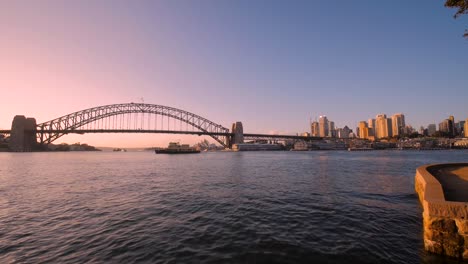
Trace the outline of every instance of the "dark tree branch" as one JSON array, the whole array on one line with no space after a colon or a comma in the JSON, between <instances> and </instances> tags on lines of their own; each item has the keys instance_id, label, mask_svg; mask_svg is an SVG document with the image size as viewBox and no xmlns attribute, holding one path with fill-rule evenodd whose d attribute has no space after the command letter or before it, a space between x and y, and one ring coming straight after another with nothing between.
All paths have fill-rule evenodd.
<instances>
[{"instance_id":1,"label":"dark tree branch","mask_svg":"<svg viewBox=\"0 0 468 264\"><path fill-rule=\"evenodd\" d=\"M468 0L446 0L445 5L445 7L452 8L458 8L457 12L453 15L455 19L464 14L468 14ZM463 36L468 39L468 30L465 30L465 34Z\"/></svg>"}]
</instances>

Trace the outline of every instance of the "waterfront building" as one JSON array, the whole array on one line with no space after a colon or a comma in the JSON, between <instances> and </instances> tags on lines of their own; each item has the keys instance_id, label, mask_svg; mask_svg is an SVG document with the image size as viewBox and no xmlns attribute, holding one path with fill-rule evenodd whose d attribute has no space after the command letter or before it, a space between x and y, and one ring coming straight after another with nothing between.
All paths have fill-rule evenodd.
<instances>
[{"instance_id":1,"label":"waterfront building","mask_svg":"<svg viewBox=\"0 0 468 264\"><path fill-rule=\"evenodd\" d=\"M427 129L426 131L422 125L419 130L419 134L425 136L427 136Z\"/></svg>"},{"instance_id":2,"label":"waterfront building","mask_svg":"<svg viewBox=\"0 0 468 264\"><path fill-rule=\"evenodd\" d=\"M344 128L340 128L336 129L336 136L339 138L341 138L345 139L349 138L351 133L352 133L352 130L350 129L346 126Z\"/></svg>"},{"instance_id":3,"label":"waterfront building","mask_svg":"<svg viewBox=\"0 0 468 264\"><path fill-rule=\"evenodd\" d=\"M335 130L335 134L337 138L343 138L343 130L342 128L338 128Z\"/></svg>"},{"instance_id":4,"label":"waterfront building","mask_svg":"<svg viewBox=\"0 0 468 264\"><path fill-rule=\"evenodd\" d=\"M429 124L427 128L428 132L428 136L433 136L436 132L436 125L434 124Z\"/></svg>"},{"instance_id":5,"label":"waterfront building","mask_svg":"<svg viewBox=\"0 0 468 264\"><path fill-rule=\"evenodd\" d=\"M440 123L439 124L439 131L444 133L448 135L449 136L453 136L454 134L454 126L452 120L449 118L444 120ZM452 115L451 117L453 117Z\"/></svg>"},{"instance_id":6,"label":"waterfront building","mask_svg":"<svg viewBox=\"0 0 468 264\"><path fill-rule=\"evenodd\" d=\"M368 119L368 123L369 133L368 131L369 136L375 136L375 134L376 120L371 118L372 119Z\"/></svg>"},{"instance_id":7,"label":"waterfront building","mask_svg":"<svg viewBox=\"0 0 468 264\"><path fill-rule=\"evenodd\" d=\"M450 115L448 119L453 123L455 122L454 117L453 115Z\"/></svg>"},{"instance_id":8,"label":"waterfront building","mask_svg":"<svg viewBox=\"0 0 468 264\"><path fill-rule=\"evenodd\" d=\"M319 123L315 121L311 123L311 136L315 137L319 137L320 136L319 127Z\"/></svg>"},{"instance_id":9,"label":"waterfront building","mask_svg":"<svg viewBox=\"0 0 468 264\"><path fill-rule=\"evenodd\" d=\"M468 148L468 140L467 138L463 138L463 139L455 141L453 145L456 147L463 148Z\"/></svg>"},{"instance_id":10,"label":"waterfront building","mask_svg":"<svg viewBox=\"0 0 468 264\"><path fill-rule=\"evenodd\" d=\"M458 121L460 122L455 123L455 135L458 136L464 136L464 129L465 121Z\"/></svg>"},{"instance_id":11,"label":"waterfront building","mask_svg":"<svg viewBox=\"0 0 468 264\"><path fill-rule=\"evenodd\" d=\"M360 121L359 124L359 138L364 139L368 139L369 135L368 130L369 130L367 122L363 121Z\"/></svg>"},{"instance_id":12,"label":"waterfront building","mask_svg":"<svg viewBox=\"0 0 468 264\"><path fill-rule=\"evenodd\" d=\"M328 120L326 116L320 116L319 119L319 136L322 137L327 137L329 133L329 127Z\"/></svg>"},{"instance_id":13,"label":"waterfront building","mask_svg":"<svg viewBox=\"0 0 468 264\"><path fill-rule=\"evenodd\" d=\"M392 136L391 123L392 123L390 118L389 120L385 114L378 114L376 117L376 130L375 137L379 139L381 138L385 138L390 137Z\"/></svg>"},{"instance_id":14,"label":"waterfront building","mask_svg":"<svg viewBox=\"0 0 468 264\"><path fill-rule=\"evenodd\" d=\"M405 116L401 113L397 113L399 114L395 114L391 117L392 123L392 135L395 136L400 136L402 133L405 126Z\"/></svg>"},{"instance_id":15,"label":"waterfront building","mask_svg":"<svg viewBox=\"0 0 468 264\"><path fill-rule=\"evenodd\" d=\"M467 139L468 137L468 119L465 120L464 129L464 135Z\"/></svg>"},{"instance_id":16,"label":"waterfront building","mask_svg":"<svg viewBox=\"0 0 468 264\"><path fill-rule=\"evenodd\" d=\"M282 150L282 145L278 144L268 144L256 143L252 144L248 143L241 143L237 144L233 144L232 150L235 151L269 151Z\"/></svg>"},{"instance_id":17,"label":"waterfront building","mask_svg":"<svg viewBox=\"0 0 468 264\"><path fill-rule=\"evenodd\" d=\"M333 121L329 121L328 124L329 131L328 136L329 137L335 137L335 123Z\"/></svg>"}]
</instances>

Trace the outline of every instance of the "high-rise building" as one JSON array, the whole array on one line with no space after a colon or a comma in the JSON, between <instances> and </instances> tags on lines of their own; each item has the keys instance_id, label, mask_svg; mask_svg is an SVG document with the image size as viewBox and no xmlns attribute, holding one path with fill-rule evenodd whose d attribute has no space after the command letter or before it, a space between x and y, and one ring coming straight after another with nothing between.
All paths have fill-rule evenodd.
<instances>
[{"instance_id":1,"label":"high-rise building","mask_svg":"<svg viewBox=\"0 0 468 264\"><path fill-rule=\"evenodd\" d=\"M329 133L329 127L328 120L326 116L320 116L319 119L319 136L322 137L327 137Z\"/></svg>"},{"instance_id":2,"label":"high-rise building","mask_svg":"<svg viewBox=\"0 0 468 264\"><path fill-rule=\"evenodd\" d=\"M359 124L359 138L366 139L370 136L369 135L368 130L369 130L367 122L363 121L360 121Z\"/></svg>"},{"instance_id":3,"label":"high-rise building","mask_svg":"<svg viewBox=\"0 0 468 264\"><path fill-rule=\"evenodd\" d=\"M456 136L464 136L464 127L465 121L460 121L454 124L454 131Z\"/></svg>"},{"instance_id":4,"label":"high-rise building","mask_svg":"<svg viewBox=\"0 0 468 264\"><path fill-rule=\"evenodd\" d=\"M392 123L392 135L395 136L400 136L402 133L405 126L405 116L401 113L397 113L399 114L395 114L391 117Z\"/></svg>"},{"instance_id":5,"label":"high-rise building","mask_svg":"<svg viewBox=\"0 0 468 264\"><path fill-rule=\"evenodd\" d=\"M467 139L468 137L468 119L465 120L464 129L464 134Z\"/></svg>"},{"instance_id":6,"label":"high-rise building","mask_svg":"<svg viewBox=\"0 0 468 264\"><path fill-rule=\"evenodd\" d=\"M328 129L329 127L328 133L328 137L335 137L335 123L333 121L329 121L328 124Z\"/></svg>"},{"instance_id":7,"label":"high-rise building","mask_svg":"<svg viewBox=\"0 0 468 264\"><path fill-rule=\"evenodd\" d=\"M453 115L450 115L448 119L453 123L455 122L454 117Z\"/></svg>"},{"instance_id":8,"label":"high-rise building","mask_svg":"<svg viewBox=\"0 0 468 264\"><path fill-rule=\"evenodd\" d=\"M390 137L392 136L391 123L391 119L388 119L385 114L380 114L376 116L376 122L375 137L378 138L385 138Z\"/></svg>"},{"instance_id":9,"label":"high-rise building","mask_svg":"<svg viewBox=\"0 0 468 264\"><path fill-rule=\"evenodd\" d=\"M315 121L311 123L311 136L314 137L318 137L320 136L319 129L319 123Z\"/></svg>"},{"instance_id":10,"label":"high-rise building","mask_svg":"<svg viewBox=\"0 0 468 264\"><path fill-rule=\"evenodd\" d=\"M429 124L427 128L428 132L428 136L433 136L436 132L436 125L434 124Z\"/></svg>"},{"instance_id":11,"label":"high-rise building","mask_svg":"<svg viewBox=\"0 0 468 264\"><path fill-rule=\"evenodd\" d=\"M369 127L368 132L369 136L375 136L375 121L377 120L373 119L369 119L368 122L368 129Z\"/></svg>"},{"instance_id":12,"label":"high-rise building","mask_svg":"<svg viewBox=\"0 0 468 264\"><path fill-rule=\"evenodd\" d=\"M336 129L336 137L340 138L344 138L345 139L349 138L350 134L353 131L346 126L344 128L340 128Z\"/></svg>"},{"instance_id":13,"label":"high-rise building","mask_svg":"<svg viewBox=\"0 0 468 264\"><path fill-rule=\"evenodd\" d=\"M392 120L391 118L387 118L387 130L388 136L386 137L391 137L393 136L392 127Z\"/></svg>"},{"instance_id":14,"label":"high-rise building","mask_svg":"<svg viewBox=\"0 0 468 264\"><path fill-rule=\"evenodd\" d=\"M446 119L439 123L439 131L444 133L448 136L453 136L454 134L454 124L451 119L454 117L452 116L448 119Z\"/></svg>"}]
</instances>

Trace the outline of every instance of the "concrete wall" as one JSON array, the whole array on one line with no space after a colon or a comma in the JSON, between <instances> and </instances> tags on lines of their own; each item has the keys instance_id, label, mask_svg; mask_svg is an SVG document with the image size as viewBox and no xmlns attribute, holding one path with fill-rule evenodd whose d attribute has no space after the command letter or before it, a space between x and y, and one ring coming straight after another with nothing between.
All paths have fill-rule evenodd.
<instances>
[{"instance_id":1,"label":"concrete wall","mask_svg":"<svg viewBox=\"0 0 468 264\"><path fill-rule=\"evenodd\" d=\"M18 115L14 117L12 124L9 146L10 151L17 152L26 152L33 151L37 145L36 134L35 132L36 128L36 120L33 118L27 118L21 115Z\"/></svg>"},{"instance_id":2,"label":"concrete wall","mask_svg":"<svg viewBox=\"0 0 468 264\"><path fill-rule=\"evenodd\" d=\"M468 260L468 202L461 202L447 201L444 196L443 187L430 171L444 167L457 166L468 166L468 163L465 164L438 164L422 166L416 169L415 184L415 189L418 194L423 210L424 242L425 249L430 252L453 257L464 260Z\"/></svg>"}]
</instances>

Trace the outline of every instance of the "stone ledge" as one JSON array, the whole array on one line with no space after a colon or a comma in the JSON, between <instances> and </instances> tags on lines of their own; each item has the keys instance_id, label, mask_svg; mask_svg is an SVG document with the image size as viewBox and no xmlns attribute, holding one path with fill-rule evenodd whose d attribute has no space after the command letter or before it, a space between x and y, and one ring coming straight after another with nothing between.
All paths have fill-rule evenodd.
<instances>
[{"instance_id":1,"label":"stone ledge","mask_svg":"<svg viewBox=\"0 0 468 264\"><path fill-rule=\"evenodd\" d=\"M422 166L416 169L415 184L415 189L417 193L423 209L424 240L425 250L435 253L450 256L467 261L468 259L468 201L459 202L457 201L448 201L445 199L443 187L432 172L445 168L460 167L468 167L468 163L453 163L451 164L435 164Z\"/></svg>"}]
</instances>

